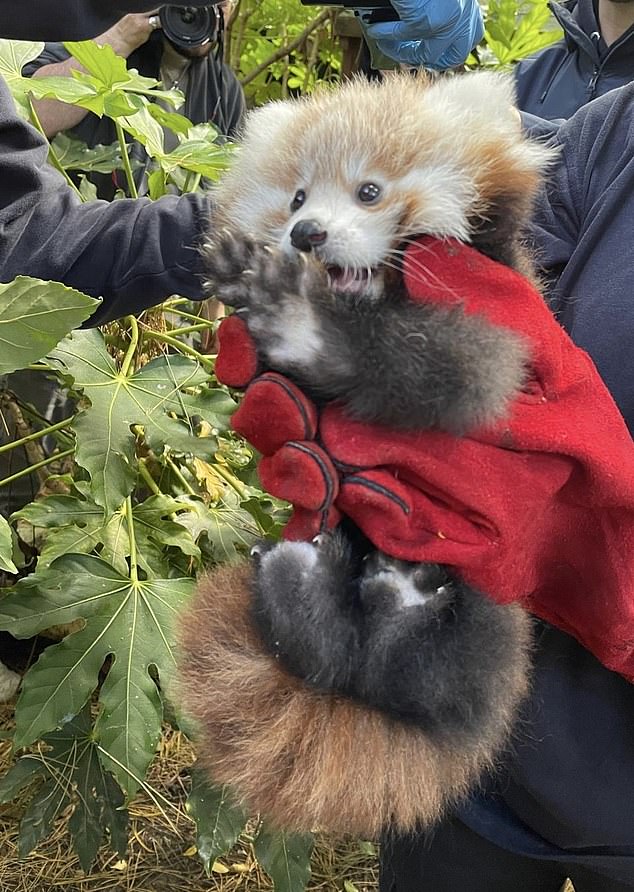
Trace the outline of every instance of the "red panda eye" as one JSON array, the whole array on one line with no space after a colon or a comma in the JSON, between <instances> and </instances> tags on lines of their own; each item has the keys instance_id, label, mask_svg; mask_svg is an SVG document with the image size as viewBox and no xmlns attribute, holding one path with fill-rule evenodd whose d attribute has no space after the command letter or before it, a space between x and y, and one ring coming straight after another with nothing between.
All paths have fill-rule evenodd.
<instances>
[{"instance_id":1,"label":"red panda eye","mask_svg":"<svg viewBox=\"0 0 634 892\"><path fill-rule=\"evenodd\" d=\"M382 192L381 187L374 183L370 182L367 182L358 187L357 196L360 201L364 203L373 203L380 197Z\"/></svg>"},{"instance_id":2,"label":"red panda eye","mask_svg":"<svg viewBox=\"0 0 634 892\"><path fill-rule=\"evenodd\" d=\"M299 209L304 203L306 199L306 194L304 190L301 189L297 190L293 199L290 204L290 209L293 213Z\"/></svg>"}]
</instances>

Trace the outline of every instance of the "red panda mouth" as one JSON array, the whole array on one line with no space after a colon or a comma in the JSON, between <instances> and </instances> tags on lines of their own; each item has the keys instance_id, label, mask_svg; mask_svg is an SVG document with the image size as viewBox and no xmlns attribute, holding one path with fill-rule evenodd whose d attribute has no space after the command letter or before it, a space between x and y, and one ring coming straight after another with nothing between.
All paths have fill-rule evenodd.
<instances>
[{"instance_id":1,"label":"red panda mouth","mask_svg":"<svg viewBox=\"0 0 634 892\"><path fill-rule=\"evenodd\" d=\"M333 265L327 267L327 271L332 289L338 293L353 294L357 294L367 289L372 277L372 270L368 268L342 267Z\"/></svg>"}]
</instances>

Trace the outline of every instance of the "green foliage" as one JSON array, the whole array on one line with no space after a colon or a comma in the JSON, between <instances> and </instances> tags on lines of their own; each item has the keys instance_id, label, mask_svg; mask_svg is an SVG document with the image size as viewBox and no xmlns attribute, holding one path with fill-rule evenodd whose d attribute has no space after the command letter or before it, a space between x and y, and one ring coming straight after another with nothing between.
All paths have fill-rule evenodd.
<instances>
[{"instance_id":1,"label":"green foliage","mask_svg":"<svg viewBox=\"0 0 634 892\"><path fill-rule=\"evenodd\" d=\"M60 730L44 737L38 750L23 755L0 781L0 803L7 803L26 788L35 787L35 791L21 820L18 847L19 856L24 859L51 831L55 820L70 805L74 809L68 823L69 832L83 869L88 871L100 846L107 837L113 849L123 856L127 847L127 815L123 807L123 795L112 777L102 766L91 726L90 710L86 708Z\"/></svg>"},{"instance_id":2,"label":"green foliage","mask_svg":"<svg viewBox=\"0 0 634 892\"><path fill-rule=\"evenodd\" d=\"M209 376L198 362L183 356L164 355L148 363L132 374L126 362L119 368L108 352L101 334L95 330L74 332L51 353L50 362L73 380L73 389L81 392L89 404L76 418L72 425L77 437L76 462L90 474L92 494L96 502L111 513L118 509L135 484L134 452L139 426L148 447L157 455L161 455L168 444L172 451L210 458L217 449L217 439L211 435L197 436L197 418L206 420L209 428L228 427L229 416L237 406L227 394L206 387Z\"/></svg>"},{"instance_id":3,"label":"green foliage","mask_svg":"<svg viewBox=\"0 0 634 892\"><path fill-rule=\"evenodd\" d=\"M73 289L57 283L46 282L21 275L9 284L0 284L0 374L6 374L42 358L69 330L85 321L95 310L99 302Z\"/></svg>"},{"instance_id":4,"label":"green foliage","mask_svg":"<svg viewBox=\"0 0 634 892\"><path fill-rule=\"evenodd\" d=\"M314 840L312 834L288 834L262 824L254 842L254 851L258 861L273 880L276 892L293 892L304 889L310 877L310 861Z\"/></svg>"},{"instance_id":5,"label":"green foliage","mask_svg":"<svg viewBox=\"0 0 634 892\"><path fill-rule=\"evenodd\" d=\"M10 574L17 574L18 570L13 561L13 540L11 528L5 518L0 515L0 570Z\"/></svg>"},{"instance_id":6,"label":"green foliage","mask_svg":"<svg viewBox=\"0 0 634 892\"><path fill-rule=\"evenodd\" d=\"M485 19L485 33L482 47L478 48L478 63L489 66L508 66L544 48L562 37L562 32L553 17L547 5L547 0L523 0L519 3L515 0L490 0Z\"/></svg>"},{"instance_id":7,"label":"green foliage","mask_svg":"<svg viewBox=\"0 0 634 892\"><path fill-rule=\"evenodd\" d=\"M204 775L194 769L192 773L192 785L186 809L197 825L197 844L198 854L208 874L216 859L227 852L237 841L245 826L248 817L244 810L233 801L230 790L226 786L212 787Z\"/></svg>"},{"instance_id":8,"label":"green foliage","mask_svg":"<svg viewBox=\"0 0 634 892\"><path fill-rule=\"evenodd\" d=\"M228 61L242 80L249 102L257 106L271 99L278 99L312 91L318 82L336 79L341 69L341 55L332 33L335 12L313 7L305 7L295 0L239 0L237 13L228 26L226 38Z\"/></svg>"}]
</instances>

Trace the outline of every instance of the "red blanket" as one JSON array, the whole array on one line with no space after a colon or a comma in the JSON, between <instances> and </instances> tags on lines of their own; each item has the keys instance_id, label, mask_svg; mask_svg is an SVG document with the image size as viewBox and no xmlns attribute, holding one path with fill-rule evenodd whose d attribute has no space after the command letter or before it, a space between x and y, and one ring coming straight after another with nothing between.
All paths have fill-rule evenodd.
<instances>
[{"instance_id":1,"label":"red blanket","mask_svg":"<svg viewBox=\"0 0 634 892\"><path fill-rule=\"evenodd\" d=\"M231 386L250 386L232 424L263 454L259 468L264 488L292 502L296 510L285 532L288 538L308 538L348 514L380 550L406 560L438 562L452 566L468 583L502 603L519 601L535 614L575 636L607 667L634 681L634 445L623 420L588 356L565 335L536 290L522 276L455 241L422 238L407 251L404 269L405 283L411 300L461 304L466 313L483 315L494 324L521 333L531 345L534 377L503 423L460 438L437 431L399 432L349 419L340 405L331 404L320 412L291 381L272 371L257 375L259 361L243 321L234 315L221 325L217 377Z\"/></svg>"}]
</instances>

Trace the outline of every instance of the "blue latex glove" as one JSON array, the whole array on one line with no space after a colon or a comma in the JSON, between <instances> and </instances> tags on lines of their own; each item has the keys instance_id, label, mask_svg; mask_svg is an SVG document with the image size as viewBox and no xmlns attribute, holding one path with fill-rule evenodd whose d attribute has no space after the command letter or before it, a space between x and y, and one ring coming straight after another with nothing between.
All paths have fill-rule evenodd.
<instances>
[{"instance_id":1,"label":"blue latex glove","mask_svg":"<svg viewBox=\"0 0 634 892\"><path fill-rule=\"evenodd\" d=\"M414 67L424 67L441 70L461 65L485 33L482 16L477 0L390 0L399 17L399 21L363 25L368 36L375 40L380 51L396 61ZM358 9L362 22L368 10Z\"/></svg>"}]
</instances>

